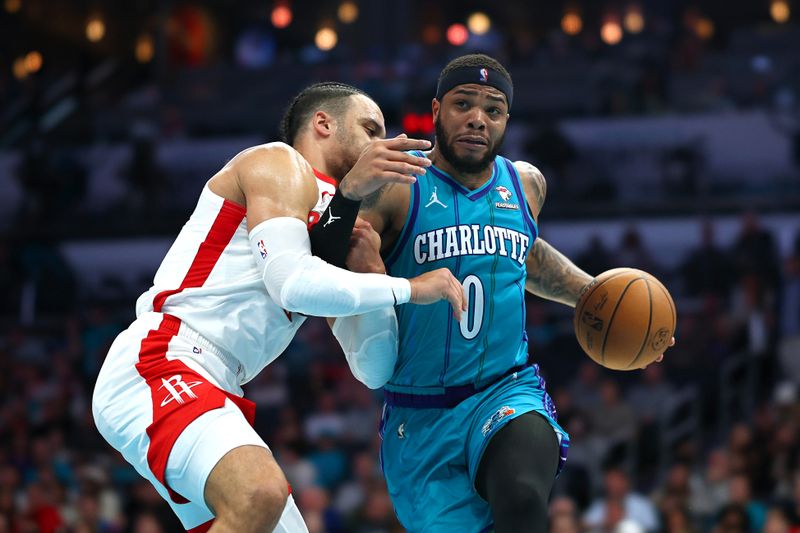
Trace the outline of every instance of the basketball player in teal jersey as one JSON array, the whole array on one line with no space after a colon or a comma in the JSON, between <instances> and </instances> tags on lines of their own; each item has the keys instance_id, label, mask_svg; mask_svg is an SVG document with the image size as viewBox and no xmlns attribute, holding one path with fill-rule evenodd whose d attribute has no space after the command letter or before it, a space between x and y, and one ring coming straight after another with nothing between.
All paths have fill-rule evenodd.
<instances>
[{"instance_id":1,"label":"basketball player in teal jersey","mask_svg":"<svg viewBox=\"0 0 800 533\"><path fill-rule=\"evenodd\" d=\"M556 422L556 411L537 366L528 363L524 290L574 307L582 291L593 279L538 236L537 219L545 198L546 184L542 174L530 163L510 161L497 155L503 140L513 96L512 80L501 64L486 55L468 55L452 60L441 73L432 106L436 132L435 147L425 154L434 164L411 186L387 186L361 206L361 214L380 235L385 266L393 276L411 277L435 268L448 267L463 284L470 306L457 322L446 304L396 307L400 335L397 362L385 390L381 458L389 490L400 521L411 532L544 532L547 528L547 501L555 476L564 463L570 437Z\"/></svg>"}]
</instances>

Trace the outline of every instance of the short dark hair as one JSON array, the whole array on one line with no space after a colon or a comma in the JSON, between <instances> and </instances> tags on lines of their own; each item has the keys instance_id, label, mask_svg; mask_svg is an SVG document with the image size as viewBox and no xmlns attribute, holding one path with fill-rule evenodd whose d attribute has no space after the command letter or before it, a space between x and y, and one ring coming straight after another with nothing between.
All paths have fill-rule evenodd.
<instances>
[{"instance_id":1,"label":"short dark hair","mask_svg":"<svg viewBox=\"0 0 800 533\"><path fill-rule=\"evenodd\" d=\"M513 89L513 82L510 74L500 62L493 58L484 54L470 54L456 57L448 63L441 72L438 79L439 82L451 72L462 67L487 67L500 73L510 83Z\"/></svg>"},{"instance_id":2,"label":"short dark hair","mask_svg":"<svg viewBox=\"0 0 800 533\"><path fill-rule=\"evenodd\" d=\"M322 110L336 117L340 117L347 108L349 96L362 95L371 98L366 93L352 86L337 82L322 82L310 86L304 89L292 99L281 121L280 132L282 138L285 143L292 145L301 129L315 111Z\"/></svg>"}]
</instances>

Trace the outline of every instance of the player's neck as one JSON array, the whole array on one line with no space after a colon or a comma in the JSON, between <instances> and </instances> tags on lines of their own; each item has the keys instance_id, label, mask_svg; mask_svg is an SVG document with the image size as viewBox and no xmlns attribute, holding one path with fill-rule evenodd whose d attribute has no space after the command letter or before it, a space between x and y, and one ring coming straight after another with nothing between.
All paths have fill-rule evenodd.
<instances>
[{"instance_id":1,"label":"player's neck","mask_svg":"<svg viewBox=\"0 0 800 533\"><path fill-rule=\"evenodd\" d=\"M474 190L480 187L490 179L493 173L494 161L483 171L476 173L466 173L458 171L444 156L438 149L438 145L435 145L429 154L429 158L434 165L445 172L465 187L471 190Z\"/></svg>"},{"instance_id":2,"label":"player's neck","mask_svg":"<svg viewBox=\"0 0 800 533\"><path fill-rule=\"evenodd\" d=\"M319 148L311 148L311 145L299 140L293 147L309 164L317 172L334 179L337 183L340 182L343 177L334 175L333 170L328 164L322 152Z\"/></svg>"}]
</instances>

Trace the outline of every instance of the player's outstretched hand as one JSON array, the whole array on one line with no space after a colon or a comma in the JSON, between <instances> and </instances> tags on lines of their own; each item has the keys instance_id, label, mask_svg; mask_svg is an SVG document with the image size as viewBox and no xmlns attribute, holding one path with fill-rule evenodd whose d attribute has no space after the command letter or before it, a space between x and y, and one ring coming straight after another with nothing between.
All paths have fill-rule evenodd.
<instances>
[{"instance_id":1,"label":"player's outstretched hand","mask_svg":"<svg viewBox=\"0 0 800 533\"><path fill-rule=\"evenodd\" d=\"M417 175L422 175L431 164L429 159L404 153L409 150L428 150L431 145L430 141L408 138L404 133L392 139L381 139L370 142L361 154L357 162L342 180L339 189L344 196L352 200L360 200L379 189L384 184L390 183L413 184Z\"/></svg>"},{"instance_id":2,"label":"player's outstretched hand","mask_svg":"<svg viewBox=\"0 0 800 533\"><path fill-rule=\"evenodd\" d=\"M445 298L453 307L454 318L459 322L463 313L467 308L467 302L462 285L447 268L440 268L410 279L411 289L411 302L422 305L435 303Z\"/></svg>"}]
</instances>

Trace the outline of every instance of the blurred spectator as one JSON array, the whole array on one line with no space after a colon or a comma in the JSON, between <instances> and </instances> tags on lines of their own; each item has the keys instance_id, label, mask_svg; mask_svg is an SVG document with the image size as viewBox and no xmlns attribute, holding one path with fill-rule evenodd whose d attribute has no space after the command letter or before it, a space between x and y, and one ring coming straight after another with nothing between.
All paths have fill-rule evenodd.
<instances>
[{"instance_id":1,"label":"blurred spectator","mask_svg":"<svg viewBox=\"0 0 800 533\"><path fill-rule=\"evenodd\" d=\"M734 290L731 305L732 309L731 314L735 324L740 330L740 346L752 355L764 355L774 344L774 338L776 319L774 311L775 303L775 294L763 278L759 277L756 273L749 273L742 276Z\"/></svg>"},{"instance_id":2,"label":"blurred spectator","mask_svg":"<svg viewBox=\"0 0 800 533\"><path fill-rule=\"evenodd\" d=\"M768 231L761 227L758 217L754 212L749 211L742 218L740 233L738 238L732 249L732 254L739 276L754 274L767 288L774 288L778 286L780 281L779 261L777 256L777 252L772 235Z\"/></svg>"},{"instance_id":3,"label":"blurred spectator","mask_svg":"<svg viewBox=\"0 0 800 533\"><path fill-rule=\"evenodd\" d=\"M620 467L612 466L606 469L604 476L604 496L594 501L584 515L583 520L589 532L603 532L613 528L624 520L632 522L647 532L655 532L658 528L659 523L656 511L651 502L640 494L631 491L629 477Z\"/></svg>"},{"instance_id":4,"label":"blurred spectator","mask_svg":"<svg viewBox=\"0 0 800 533\"><path fill-rule=\"evenodd\" d=\"M299 493L297 503L302 515L308 526L309 533L344 533L344 524L341 516L336 509L329 505L330 500L330 496L328 491L320 487L312 486Z\"/></svg>"},{"instance_id":5,"label":"blurred spectator","mask_svg":"<svg viewBox=\"0 0 800 533\"><path fill-rule=\"evenodd\" d=\"M317 404L316 410L309 414L304 425L304 433L309 442L315 442L321 439L323 436L335 439L339 439L343 437L346 428L344 418L339 410L337 410L336 398L333 393L325 392L319 396Z\"/></svg>"},{"instance_id":6,"label":"blurred spectator","mask_svg":"<svg viewBox=\"0 0 800 533\"><path fill-rule=\"evenodd\" d=\"M761 533L793 533L797 528L791 528L791 525L783 509L779 507L773 507L768 510L763 528Z\"/></svg>"},{"instance_id":7,"label":"blurred spectator","mask_svg":"<svg viewBox=\"0 0 800 533\"><path fill-rule=\"evenodd\" d=\"M746 475L742 474L737 474L732 477L730 483L730 502L743 508L747 513L750 530L756 532L761 531L766 520L767 508L763 503L753 498L750 481Z\"/></svg>"},{"instance_id":8,"label":"blurred spectator","mask_svg":"<svg viewBox=\"0 0 800 533\"><path fill-rule=\"evenodd\" d=\"M621 396L619 386L615 381L609 379L602 382L600 389L600 403L591 410L591 421L592 429L609 453L617 453L628 448L617 448L621 445L626 445L631 443L636 433L637 426L635 413L630 405L624 402ZM618 460L615 455L612 460Z\"/></svg>"},{"instance_id":9,"label":"blurred spectator","mask_svg":"<svg viewBox=\"0 0 800 533\"><path fill-rule=\"evenodd\" d=\"M556 497L551 502L549 508L549 533L580 533L580 524L576 507L575 502L568 497Z\"/></svg>"},{"instance_id":10,"label":"blurred spectator","mask_svg":"<svg viewBox=\"0 0 800 533\"><path fill-rule=\"evenodd\" d=\"M613 264L610 253L606 247L603 241L596 233L590 237L587 249L580 253L576 258L575 263L590 275L595 276L612 268Z\"/></svg>"},{"instance_id":11,"label":"blurred spectator","mask_svg":"<svg viewBox=\"0 0 800 533\"><path fill-rule=\"evenodd\" d=\"M681 267L685 293L690 296L700 296L708 294L713 295L724 300L728 297L734 278L734 273L731 259L715 244L714 228L713 223L707 220L702 223L701 236L701 243L699 247L691 251L687 259Z\"/></svg>"},{"instance_id":12,"label":"blurred spectator","mask_svg":"<svg viewBox=\"0 0 800 533\"><path fill-rule=\"evenodd\" d=\"M660 268L654 261L650 252L647 247L643 242L640 234L635 227L630 226L623 235L618 249L615 255L616 262L621 266L635 268L646 271L657 277L661 277Z\"/></svg>"},{"instance_id":13,"label":"blurred spectator","mask_svg":"<svg viewBox=\"0 0 800 533\"><path fill-rule=\"evenodd\" d=\"M728 454L724 449L720 448L711 451L702 471L693 473L688 481L690 490L689 497L692 504L691 509L698 519L702 521L710 520L713 515L728 501L730 492L730 474Z\"/></svg>"},{"instance_id":14,"label":"blurred spectator","mask_svg":"<svg viewBox=\"0 0 800 533\"><path fill-rule=\"evenodd\" d=\"M592 361L585 360L580 365L576 378L569 386L569 392L576 407L584 412L588 412L597 407L600 399L598 378L600 374L600 366Z\"/></svg>"},{"instance_id":15,"label":"blurred spectator","mask_svg":"<svg viewBox=\"0 0 800 533\"><path fill-rule=\"evenodd\" d=\"M721 509L716 522L712 529L712 533L750 533L752 530L748 515L746 511L741 505L733 504L728 504Z\"/></svg>"}]
</instances>

